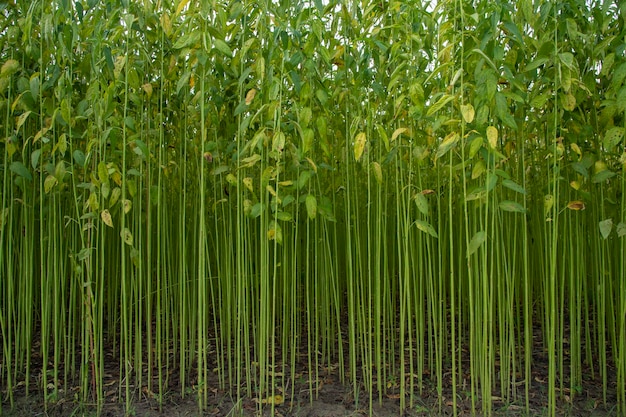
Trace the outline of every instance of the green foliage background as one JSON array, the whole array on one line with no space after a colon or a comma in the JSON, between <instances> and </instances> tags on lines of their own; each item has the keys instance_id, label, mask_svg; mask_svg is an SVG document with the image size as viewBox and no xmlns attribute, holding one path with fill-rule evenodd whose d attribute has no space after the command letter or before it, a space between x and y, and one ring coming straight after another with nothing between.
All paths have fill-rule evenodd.
<instances>
[{"instance_id":1,"label":"green foliage background","mask_svg":"<svg viewBox=\"0 0 626 417\"><path fill-rule=\"evenodd\" d=\"M197 395L200 407L206 405L208 372L218 372L221 388L232 388L238 397L288 395L300 351L306 351L311 387L321 364L339 364L340 377L373 402L399 386L402 407L413 407L428 378L441 394L449 370L454 388L469 385L473 406L489 415L493 391L509 401L527 401L532 382L533 327L539 329L549 364L549 412L553 414L565 388L581 394L583 364L602 378L606 397L616 395L621 411L626 403L626 232L624 118L626 107L625 5L609 1L408 1L68 1L9 1L0 2L0 145L2 173L0 224L0 317L3 358L0 379L8 397L19 380L31 383L31 351L36 347L44 357L41 388L47 395L80 381L82 402L92 398L102 406L104 353L113 344L120 364L120 388L129 408L133 392L144 386L164 398L170 368L180 372L180 393ZM608 370L616 370L616 386L609 383Z\"/></svg>"}]
</instances>

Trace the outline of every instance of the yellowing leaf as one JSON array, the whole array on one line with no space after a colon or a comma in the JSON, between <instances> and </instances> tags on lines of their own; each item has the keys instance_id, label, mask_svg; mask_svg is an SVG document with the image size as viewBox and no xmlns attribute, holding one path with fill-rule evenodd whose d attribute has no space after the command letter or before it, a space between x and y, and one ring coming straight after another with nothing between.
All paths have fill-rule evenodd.
<instances>
[{"instance_id":1,"label":"yellowing leaf","mask_svg":"<svg viewBox=\"0 0 626 417\"><path fill-rule=\"evenodd\" d=\"M477 163L474 166L472 170L471 177L473 179L479 178L486 170L485 162L481 159L479 159Z\"/></svg>"},{"instance_id":2,"label":"yellowing leaf","mask_svg":"<svg viewBox=\"0 0 626 417\"><path fill-rule=\"evenodd\" d=\"M454 147L460 138L460 135L456 132L452 132L446 136L440 145L437 151L436 156L437 159L441 157L447 153L452 147Z\"/></svg>"},{"instance_id":3,"label":"yellowing leaf","mask_svg":"<svg viewBox=\"0 0 626 417\"><path fill-rule=\"evenodd\" d=\"M237 179L232 173L228 173L226 177L226 181L231 185L233 185L233 186L237 184Z\"/></svg>"},{"instance_id":4,"label":"yellowing leaf","mask_svg":"<svg viewBox=\"0 0 626 417\"><path fill-rule=\"evenodd\" d=\"M121 72L124 67L126 63L126 56L124 55L119 55L118 57L117 55L114 65L114 72L115 78L119 78L121 74Z\"/></svg>"},{"instance_id":5,"label":"yellowing leaf","mask_svg":"<svg viewBox=\"0 0 626 417\"><path fill-rule=\"evenodd\" d=\"M393 133L391 137L390 142L392 142L396 140L398 136L408 131L408 129L406 128L397 128Z\"/></svg>"},{"instance_id":6,"label":"yellowing leaf","mask_svg":"<svg viewBox=\"0 0 626 417\"><path fill-rule=\"evenodd\" d=\"M306 157L307 162L310 164L313 169L314 172L317 173L317 165L308 157Z\"/></svg>"},{"instance_id":7,"label":"yellowing leaf","mask_svg":"<svg viewBox=\"0 0 626 417\"><path fill-rule=\"evenodd\" d=\"M269 227L267 233L268 240L273 240L277 242L275 243L282 244L282 230L280 226L276 221L272 220L269 225Z\"/></svg>"},{"instance_id":8,"label":"yellowing leaf","mask_svg":"<svg viewBox=\"0 0 626 417\"><path fill-rule=\"evenodd\" d=\"M262 159L260 155L256 153L246 158L243 158L240 162L240 168L246 168L251 167L255 164Z\"/></svg>"},{"instance_id":9,"label":"yellowing leaf","mask_svg":"<svg viewBox=\"0 0 626 417\"><path fill-rule=\"evenodd\" d=\"M113 224L111 215L108 209L106 209L101 212L101 218L104 223L108 226L112 228L113 228Z\"/></svg>"},{"instance_id":10,"label":"yellowing leaf","mask_svg":"<svg viewBox=\"0 0 626 417\"><path fill-rule=\"evenodd\" d=\"M7 77L15 73L19 68L19 63L18 61L13 59L8 59L2 66L0 70L0 76L5 77Z\"/></svg>"},{"instance_id":11,"label":"yellowing leaf","mask_svg":"<svg viewBox=\"0 0 626 417\"><path fill-rule=\"evenodd\" d=\"M493 126L490 126L486 128L486 133L488 141L492 149L496 149L498 137L498 132L497 128Z\"/></svg>"},{"instance_id":12,"label":"yellowing leaf","mask_svg":"<svg viewBox=\"0 0 626 417\"><path fill-rule=\"evenodd\" d=\"M363 132L359 132L361 133L358 133L354 141L353 149L354 151L355 161L359 161L363 153L365 147L366 141L366 134Z\"/></svg>"},{"instance_id":13,"label":"yellowing leaf","mask_svg":"<svg viewBox=\"0 0 626 417\"><path fill-rule=\"evenodd\" d=\"M570 184L571 187L576 190L579 190L581 185L580 182L573 180L575 181L571 181Z\"/></svg>"},{"instance_id":14,"label":"yellowing leaf","mask_svg":"<svg viewBox=\"0 0 626 417\"><path fill-rule=\"evenodd\" d=\"M437 232L435 230L432 225L425 221L419 219L414 222L419 230L430 235L435 238L438 238Z\"/></svg>"},{"instance_id":15,"label":"yellowing leaf","mask_svg":"<svg viewBox=\"0 0 626 417\"><path fill-rule=\"evenodd\" d=\"M247 177L242 180L245 187L252 192L253 190L253 181L251 177Z\"/></svg>"},{"instance_id":16,"label":"yellowing leaf","mask_svg":"<svg viewBox=\"0 0 626 417\"><path fill-rule=\"evenodd\" d=\"M282 152L284 148L285 144L285 136L283 132L279 131L274 134L272 142L272 150L275 151Z\"/></svg>"},{"instance_id":17,"label":"yellowing leaf","mask_svg":"<svg viewBox=\"0 0 626 417\"><path fill-rule=\"evenodd\" d=\"M246 95L245 102L246 105L250 105L253 100L254 100L257 90L253 88L254 89L250 89Z\"/></svg>"},{"instance_id":18,"label":"yellowing leaf","mask_svg":"<svg viewBox=\"0 0 626 417\"><path fill-rule=\"evenodd\" d=\"M271 404L275 405L279 405L283 403L284 399L282 395L274 395L276 396L272 396L262 399L261 402L263 404L267 404L271 405Z\"/></svg>"},{"instance_id":19,"label":"yellowing leaf","mask_svg":"<svg viewBox=\"0 0 626 417\"><path fill-rule=\"evenodd\" d=\"M568 111L572 111L575 109L576 105L576 100L575 96L571 94L568 94L563 97L562 104L563 108Z\"/></svg>"},{"instance_id":20,"label":"yellowing leaf","mask_svg":"<svg viewBox=\"0 0 626 417\"><path fill-rule=\"evenodd\" d=\"M58 182L56 177L52 175L48 175L44 181L44 190L47 195Z\"/></svg>"},{"instance_id":21,"label":"yellowing leaf","mask_svg":"<svg viewBox=\"0 0 626 417\"><path fill-rule=\"evenodd\" d=\"M28 117L32 112L33 111L27 111L23 113L18 117L18 118L15 129L18 130L19 130L24 123Z\"/></svg>"},{"instance_id":22,"label":"yellowing leaf","mask_svg":"<svg viewBox=\"0 0 626 417\"><path fill-rule=\"evenodd\" d=\"M169 36L171 33L172 28L171 21L169 16L165 11L161 16L161 24L166 35Z\"/></svg>"},{"instance_id":23,"label":"yellowing leaf","mask_svg":"<svg viewBox=\"0 0 626 417\"><path fill-rule=\"evenodd\" d=\"M567 208L575 211L584 210L586 207L583 201L571 201L567 204Z\"/></svg>"},{"instance_id":24,"label":"yellowing leaf","mask_svg":"<svg viewBox=\"0 0 626 417\"><path fill-rule=\"evenodd\" d=\"M470 123L474 120L475 112L474 107L470 104L460 105L461 112L464 119L466 123Z\"/></svg>"},{"instance_id":25,"label":"yellowing leaf","mask_svg":"<svg viewBox=\"0 0 626 417\"><path fill-rule=\"evenodd\" d=\"M185 7L189 2L189 0L181 0L178 5L176 9L175 15L179 15Z\"/></svg>"},{"instance_id":26,"label":"yellowing leaf","mask_svg":"<svg viewBox=\"0 0 626 417\"><path fill-rule=\"evenodd\" d=\"M89 197L86 203L87 206L94 212L98 210L99 206L98 198L96 194L97 193L92 192Z\"/></svg>"},{"instance_id":27,"label":"yellowing leaf","mask_svg":"<svg viewBox=\"0 0 626 417\"><path fill-rule=\"evenodd\" d=\"M575 143L571 143L570 146L573 151L580 157L582 157L582 152L579 146Z\"/></svg>"},{"instance_id":28,"label":"yellowing leaf","mask_svg":"<svg viewBox=\"0 0 626 417\"><path fill-rule=\"evenodd\" d=\"M438 111L448 103L454 99L454 96L448 95L449 94L444 94L438 101L429 108L426 115L427 117L432 115Z\"/></svg>"},{"instance_id":29,"label":"yellowing leaf","mask_svg":"<svg viewBox=\"0 0 626 417\"><path fill-rule=\"evenodd\" d=\"M382 184L383 180L382 174L382 170L380 164L377 162L373 162L372 164L372 168L376 181L380 184Z\"/></svg>"},{"instance_id":30,"label":"yellowing leaf","mask_svg":"<svg viewBox=\"0 0 626 417\"><path fill-rule=\"evenodd\" d=\"M554 199L553 195L544 195L544 217L548 217L551 211L554 204Z\"/></svg>"},{"instance_id":31,"label":"yellowing leaf","mask_svg":"<svg viewBox=\"0 0 626 417\"><path fill-rule=\"evenodd\" d=\"M146 84L142 85L142 88L145 92L148 97L149 98L150 98L153 92L153 88L151 83L144 83Z\"/></svg>"},{"instance_id":32,"label":"yellowing leaf","mask_svg":"<svg viewBox=\"0 0 626 417\"><path fill-rule=\"evenodd\" d=\"M126 214L131 210L132 206L131 200L125 199L123 201L122 199L122 204L124 213Z\"/></svg>"},{"instance_id":33,"label":"yellowing leaf","mask_svg":"<svg viewBox=\"0 0 626 417\"><path fill-rule=\"evenodd\" d=\"M131 232L128 228L124 228L121 232L121 234L120 234L125 244L132 246L133 244L133 237Z\"/></svg>"},{"instance_id":34,"label":"yellowing leaf","mask_svg":"<svg viewBox=\"0 0 626 417\"><path fill-rule=\"evenodd\" d=\"M306 196L305 201L306 208L308 217L311 220L315 219L317 212L317 202L316 197L310 194Z\"/></svg>"}]
</instances>

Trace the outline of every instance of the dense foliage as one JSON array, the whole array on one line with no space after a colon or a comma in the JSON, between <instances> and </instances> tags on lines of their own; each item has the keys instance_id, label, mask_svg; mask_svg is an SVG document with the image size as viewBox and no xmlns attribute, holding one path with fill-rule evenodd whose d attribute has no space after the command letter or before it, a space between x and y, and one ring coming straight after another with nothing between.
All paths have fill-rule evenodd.
<instances>
[{"instance_id":1,"label":"dense foliage","mask_svg":"<svg viewBox=\"0 0 626 417\"><path fill-rule=\"evenodd\" d=\"M427 378L441 391L445 372L451 372L454 388L470 392L473 406L489 415L493 392L510 401L528 397L534 328L539 329L549 364L550 414L565 391L581 394L583 363L603 379L605 392L616 392L622 412L626 404L626 210L625 198L626 6L616 1L396 1L182 1L11 0L0 3L0 167L0 331L2 353L0 383L9 397L18 381L31 381L31 352L36 348L43 357L39 388L53 401L59 390L80 380L82 401L103 399L102 377L105 347L113 345L120 364L120 390L128 405L141 387L162 396L171 368L179 372L181 393L197 395L200 408L207 401L207 373L218 372L222 388L231 388L237 397L289 395L299 353L307 352L312 385L318 365L339 363L339 375L374 402L397 380L402 407L412 407ZM608 367L617 371L617 387L607 383Z\"/></svg>"}]
</instances>

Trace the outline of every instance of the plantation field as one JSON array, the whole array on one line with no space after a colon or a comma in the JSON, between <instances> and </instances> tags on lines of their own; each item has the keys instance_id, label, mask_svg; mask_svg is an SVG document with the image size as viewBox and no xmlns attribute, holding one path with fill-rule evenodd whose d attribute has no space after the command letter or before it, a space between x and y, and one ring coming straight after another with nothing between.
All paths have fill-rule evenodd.
<instances>
[{"instance_id":1,"label":"plantation field","mask_svg":"<svg viewBox=\"0 0 626 417\"><path fill-rule=\"evenodd\" d=\"M626 2L605 0L436 1L400 0L5 0L0 3L0 379L2 415L515 415L626 415Z\"/></svg>"}]
</instances>

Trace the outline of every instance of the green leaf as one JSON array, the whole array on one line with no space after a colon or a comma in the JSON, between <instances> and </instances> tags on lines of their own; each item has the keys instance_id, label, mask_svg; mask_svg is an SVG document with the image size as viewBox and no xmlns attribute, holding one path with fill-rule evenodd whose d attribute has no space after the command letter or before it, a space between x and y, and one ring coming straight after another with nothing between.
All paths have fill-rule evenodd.
<instances>
[{"instance_id":1,"label":"green leaf","mask_svg":"<svg viewBox=\"0 0 626 417\"><path fill-rule=\"evenodd\" d=\"M485 191L488 193L494 189L496 185L498 180L498 176L493 174L487 174L487 178L485 184Z\"/></svg>"},{"instance_id":2,"label":"green leaf","mask_svg":"<svg viewBox=\"0 0 626 417\"><path fill-rule=\"evenodd\" d=\"M505 179L501 182L503 186L521 194L526 195L526 190L520 185L513 181L509 179Z\"/></svg>"},{"instance_id":3,"label":"green leaf","mask_svg":"<svg viewBox=\"0 0 626 417\"><path fill-rule=\"evenodd\" d=\"M482 137L477 137L472 140L470 144L469 157L473 158L483 145L483 141L484 141Z\"/></svg>"},{"instance_id":4,"label":"green leaf","mask_svg":"<svg viewBox=\"0 0 626 417\"><path fill-rule=\"evenodd\" d=\"M503 24L514 40L516 41L522 46L524 45L523 38L521 33L515 23L510 20L508 20Z\"/></svg>"},{"instance_id":5,"label":"green leaf","mask_svg":"<svg viewBox=\"0 0 626 417\"><path fill-rule=\"evenodd\" d=\"M585 178L588 178L589 176L588 168L581 162L576 162L571 165L572 169L581 175Z\"/></svg>"},{"instance_id":6,"label":"green leaf","mask_svg":"<svg viewBox=\"0 0 626 417\"><path fill-rule=\"evenodd\" d=\"M237 106L234 111L233 116L235 116L235 117L241 114L247 110L249 106L246 104L245 100L242 100Z\"/></svg>"},{"instance_id":7,"label":"green leaf","mask_svg":"<svg viewBox=\"0 0 626 417\"><path fill-rule=\"evenodd\" d=\"M574 61L574 55L570 52L563 52L565 53L560 53L559 56L561 63L563 64L570 69L575 70Z\"/></svg>"},{"instance_id":8,"label":"green leaf","mask_svg":"<svg viewBox=\"0 0 626 417\"><path fill-rule=\"evenodd\" d=\"M486 235L485 231L479 231L475 233L470 242L467 251L467 256L468 258L477 251L479 247L483 244L486 239Z\"/></svg>"},{"instance_id":9,"label":"green leaf","mask_svg":"<svg viewBox=\"0 0 626 417\"><path fill-rule=\"evenodd\" d=\"M419 230L428 234L435 238L438 238L437 232L435 230L432 225L425 221L419 219L414 222Z\"/></svg>"},{"instance_id":10,"label":"green leaf","mask_svg":"<svg viewBox=\"0 0 626 417\"><path fill-rule=\"evenodd\" d=\"M226 165L223 165L218 167L213 170L213 175L216 176L224 173L228 171L229 171L230 167Z\"/></svg>"},{"instance_id":11,"label":"green leaf","mask_svg":"<svg viewBox=\"0 0 626 417\"><path fill-rule=\"evenodd\" d=\"M147 145L142 140L138 139L137 138L134 142L135 145L134 152L144 160L148 159L148 158L150 154Z\"/></svg>"},{"instance_id":12,"label":"green leaf","mask_svg":"<svg viewBox=\"0 0 626 417\"><path fill-rule=\"evenodd\" d=\"M219 51L223 54L229 57L232 57L233 53L231 49L226 42L220 39L214 39L214 45L218 51Z\"/></svg>"},{"instance_id":13,"label":"green leaf","mask_svg":"<svg viewBox=\"0 0 626 417\"><path fill-rule=\"evenodd\" d=\"M548 62L549 62L549 58L545 57L538 57L538 58L529 63L524 70L526 72L531 71L535 69Z\"/></svg>"},{"instance_id":14,"label":"green leaf","mask_svg":"<svg viewBox=\"0 0 626 417\"><path fill-rule=\"evenodd\" d=\"M10 166L10 170L19 176L24 178L30 181L34 180L33 179L32 175L28 169L22 162L18 161L13 161Z\"/></svg>"},{"instance_id":15,"label":"green leaf","mask_svg":"<svg viewBox=\"0 0 626 417\"><path fill-rule=\"evenodd\" d=\"M605 181L616 175L616 173L611 171L607 169L604 170L599 172L593 175L591 181L594 183L600 183Z\"/></svg>"},{"instance_id":16,"label":"green leaf","mask_svg":"<svg viewBox=\"0 0 626 417\"><path fill-rule=\"evenodd\" d=\"M376 125L377 131L385 146L385 148L388 152L390 149L390 142L387 134L383 126L379 124Z\"/></svg>"},{"instance_id":17,"label":"green leaf","mask_svg":"<svg viewBox=\"0 0 626 417\"><path fill-rule=\"evenodd\" d=\"M290 213L281 211L278 211L276 214L276 219L282 221L290 221L294 218L293 217Z\"/></svg>"},{"instance_id":18,"label":"green leaf","mask_svg":"<svg viewBox=\"0 0 626 417\"><path fill-rule=\"evenodd\" d=\"M497 67L494 63L491 58L486 55L481 49L476 48L471 51L472 53L476 53L482 56L485 60L491 67L494 71L499 72L498 68Z\"/></svg>"},{"instance_id":19,"label":"green leaf","mask_svg":"<svg viewBox=\"0 0 626 417\"><path fill-rule=\"evenodd\" d=\"M610 151L614 149L621 141L624 135L624 127L613 127L606 132L603 142L605 148Z\"/></svg>"},{"instance_id":20,"label":"green leaf","mask_svg":"<svg viewBox=\"0 0 626 417\"><path fill-rule=\"evenodd\" d=\"M600 232L604 240L605 239L606 240L610 234L611 231L613 227L613 222L611 218L599 222L599 226Z\"/></svg>"},{"instance_id":21,"label":"green leaf","mask_svg":"<svg viewBox=\"0 0 626 417\"><path fill-rule=\"evenodd\" d=\"M305 199L305 203L308 217L311 220L315 219L317 214L317 201L314 195L308 194Z\"/></svg>"},{"instance_id":22,"label":"green leaf","mask_svg":"<svg viewBox=\"0 0 626 417\"><path fill-rule=\"evenodd\" d=\"M74 150L73 155L74 160L80 167L84 167L85 166L86 158L85 154L82 151L77 149L78 150Z\"/></svg>"},{"instance_id":23,"label":"green leaf","mask_svg":"<svg viewBox=\"0 0 626 417\"><path fill-rule=\"evenodd\" d=\"M177 86L176 90L177 94L179 93L181 89L189 84L189 81L191 74L190 72L185 72L177 82Z\"/></svg>"},{"instance_id":24,"label":"green leaf","mask_svg":"<svg viewBox=\"0 0 626 417\"><path fill-rule=\"evenodd\" d=\"M31 165L33 169L36 169L38 165L39 160L41 153L41 149L35 149L31 154Z\"/></svg>"},{"instance_id":25,"label":"green leaf","mask_svg":"<svg viewBox=\"0 0 626 417\"><path fill-rule=\"evenodd\" d=\"M250 217L252 218L256 218L260 216L264 208L264 207L261 203L257 203L253 205L250 212Z\"/></svg>"},{"instance_id":26,"label":"green leaf","mask_svg":"<svg viewBox=\"0 0 626 417\"><path fill-rule=\"evenodd\" d=\"M504 211L510 212L514 212L525 213L526 211L524 207L520 204L516 202L509 200L505 200L499 203L499 205L500 209Z\"/></svg>"},{"instance_id":27,"label":"green leaf","mask_svg":"<svg viewBox=\"0 0 626 417\"><path fill-rule=\"evenodd\" d=\"M626 62L624 62L618 66L614 71L612 75L612 79L611 82L613 89L617 91L622 85L625 78L626 80ZM604 66L603 64L603 68L604 70Z\"/></svg>"},{"instance_id":28,"label":"green leaf","mask_svg":"<svg viewBox=\"0 0 626 417\"><path fill-rule=\"evenodd\" d=\"M313 174L312 172L308 170L303 170L305 171L301 171L297 182L297 189L301 189L306 185Z\"/></svg>"},{"instance_id":29,"label":"green leaf","mask_svg":"<svg viewBox=\"0 0 626 417\"><path fill-rule=\"evenodd\" d=\"M418 209L422 214L427 216L429 213L429 205L426 197L421 193L417 193L415 196L414 200L416 205Z\"/></svg>"}]
</instances>

